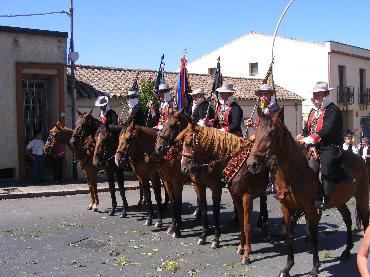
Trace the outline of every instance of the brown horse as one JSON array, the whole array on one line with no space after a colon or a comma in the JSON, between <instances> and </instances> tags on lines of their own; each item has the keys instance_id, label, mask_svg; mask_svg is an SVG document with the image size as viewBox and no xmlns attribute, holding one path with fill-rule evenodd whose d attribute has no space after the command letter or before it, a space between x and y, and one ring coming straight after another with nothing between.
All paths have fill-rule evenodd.
<instances>
[{"instance_id":1,"label":"brown horse","mask_svg":"<svg viewBox=\"0 0 370 277\"><path fill-rule=\"evenodd\" d=\"M296 142L284 124L282 119L284 110L282 109L274 117L264 116L259 110L259 114L263 119L257 129L255 142L247 162L248 166L253 173L259 172L261 165L269 162L274 155L278 168L277 179L278 193L282 195L281 207L285 223L287 227L287 242L288 252L287 263L283 270L280 272L279 276L289 276L289 272L294 264L294 259L293 244L294 240L292 218L295 211L300 210L304 212L312 245L313 255L313 267L311 273L312 276L317 276L320 264L318 254L318 232L317 228L321 215L314 207L315 198L321 193L321 185L318 178L309 166L306 158L303 154L300 147ZM361 218L364 229L368 226L369 220L369 207L368 174L366 164L361 158L348 151L343 151L342 159L343 167L354 177L355 181L345 181L334 185L330 198L329 208L337 208L342 216L347 228L347 245L340 258L346 259L350 258L350 251L353 246L351 224L352 226L351 216L350 212L346 205L350 198L355 197L357 214L358 217L357 224Z\"/></svg>"},{"instance_id":2,"label":"brown horse","mask_svg":"<svg viewBox=\"0 0 370 277\"><path fill-rule=\"evenodd\" d=\"M155 140L151 139L157 135L155 130L153 135L153 129L144 127L136 126L132 123L120 132L118 145L115 149L114 153L116 166L123 167L127 164L127 158L133 170L142 185L144 200L147 206L148 212L148 217L144 225L151 226L152 224L152 220L154 213L151 198L151 194L149 181L151 181L157 205L158 211L158 218L155 227L160 228L162 227L162 222L164 210L162 206L161 187L161 180L154 162L148 156L153 152Z\"/></svg>"},{"instance_id":3,"label":"brown horse","mask_svg":"<svg viewBox=\"0 0 370 277\"><path fill-rule=\"evenodd\" d=\"M74 156L78 163L80 167L84 172L86 176L90 193L91 198L91 202L88 207L88 210L92 210L95 212L98 210L99 202L97 187L97 171L95 167L92 162L94 147L94 143L91 141L86 143L86 147L82 148L70 148L70 140L73 134L73 130L65 127L58 121L54 127L50 130L48 139L45 144L44 151L46 154L55 152L55 147L59 144L63 144L68 146L72 151Z\"/></svg>"},{"instance_id":4,"label":"brown horse","mask_svg":"<svg viewBox=\"0 0 370 277\"><path fill-rule=\"evenodd\" d=\"M222 172L232 157L247 144L248 148L251 143L233 134L221 132L214 128L195 126L189 123L189 126L179 135L177 139L183 138L183 147L181 165L182 171L194 176L211 189L215 207L219 210L219 205L221 198L222 189L224 186ZM249 256L250 248L252 200L260 196L260 213L258 221L258 226L262 226L262 223L266 223L268 216L265 191L269 180L267 170L260 174L254 175L242 168L232 179L228 187L238 214L241 231L241 238L238 253L241 254L244 252L244 256L242 260L243 264L250 262Z\"/></svg>"},{"instance_id":5,"label":"brown horse","mask_svg":"<svg viewBox=\"0 0 370 277\"><path fill-rule=\"evenodd\" d=\"M76 123L76 126L72 135L70 142L72 149L76 148L80 148L81 146L88 137L96 138L95 134L102 125L102 123L91 115L92 109L89 113L82 113L78 111L80 117ZM112 202L112 208L108 214L112 216L115 214L117 206L117 202L115 194L115 188L114 175L116 175L118 180L117 181L120 193L123 203L123 209L120 216L125 218L127 214L127 201L125 195L123 170L116 167L114 163L114 159L110 159L108 163L104 162L102 165L103 168L108 180L109 188L110 193Z\"/></svg>"}]
</instances>

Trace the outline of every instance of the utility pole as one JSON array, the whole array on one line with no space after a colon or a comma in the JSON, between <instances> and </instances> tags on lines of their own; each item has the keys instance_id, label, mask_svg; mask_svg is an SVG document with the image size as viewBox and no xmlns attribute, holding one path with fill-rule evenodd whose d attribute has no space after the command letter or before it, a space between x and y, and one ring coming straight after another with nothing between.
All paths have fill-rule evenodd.
<instances>
[{"instance_id":1,"label":"utility pole","mask_svg":"<svg viewBox=\"0 0 370 277\"><path fill-rule=\"evenodd\" d=\"M73 0L70 0L70 9L69 13L70 19L70 42L69 53L69 57L71 72L71 82L70 86L71 92L71 116L72 116L71 120L72 126L71 128L74 129L75 127L76 111L76 102L75 69L75 63L79 57L78 53L74 52L73 27L73 10L74 12L73 4ZM76 162L73 158L73 178L77 180L77 167Z\"/></svg>"}]
</instances>

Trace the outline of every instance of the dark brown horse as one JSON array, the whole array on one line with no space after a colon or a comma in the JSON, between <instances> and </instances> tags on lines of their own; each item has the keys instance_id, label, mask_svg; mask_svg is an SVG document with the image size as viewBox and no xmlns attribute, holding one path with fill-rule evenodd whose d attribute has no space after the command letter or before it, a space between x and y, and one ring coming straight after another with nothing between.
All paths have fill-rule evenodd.
<instances>
[{"instance_id":1,"label":"dark brown horse","mask_svg":"<svg viewBox=\"0 0 370 277\"><path fill-rule=\"evenodd\" d=\"M91 197L91 201L88 207L88 210L98 211L99 201L97 187L97 171L95 167L92 162L93 158L94 144L92 141L86 143L84 148L70 147L70 140L73 134L73 130L65 127L61 124L58 121L55 126L50 130L48 139L45 144L44 151L47 154L51 154L55 151L55 147L59 144L63 144L69 147L72 151L72 152L80 167L84 172L86 176Z\"/></svg>"},{"instance_id":2,"label":"dark brown horse","mask_svg":"<svg viewBox=\"0 0 370 277\"><path fill-rule=\"evenodd\" d=\"M132 123L120 132L119 137L118 147L116 147L114 152L116 165L120 167L125 167L128 161L129 161L134 172L139 179L141 185L142 185L144 200L148 210L148 216L145 225L150 226L152 225L152 220L154 213L153 207L151 199L151 194L149 181L151 181L157 205L157 214L158 218L155 227L159 228L162 227L163 212L161 192L161 180L154 162L148 156L153 152L155 140L152 140L153 136L156 137L156 131L150 128L136 126Z\"/></svg>"},{"instance_id":3,"label":"dark brown horse","mask_svg":"<svg viewBox=\"0 0 370 277\"><path fill-rule=\"evenodd\" d=\"M178 139L183 135L183 148L181 164L182 171L195 175L197 178L202 180L212 191L212 196L214 200L219 201L221 200L222 187L225 187L222 178L223 171L228 164L231 158L243 147L250 147L250 142L232 134L221 132L214 128L195 126L190 124L179 136ZM267 223L268 215L265 192L269 179L267 170L259 174L254 175L247 171L244 165L232 179L228 187L238 214L241 231L241 238L238 250L238 254L245 253L241 263L246 264L250 262L249 254L250 250L251 224L252 203L253 199L260 197L260 213L257 225L261 227L263 223Z\"/></svg>"},{"instance_id":4,"label":"dark brown horse","mask_svg":"<svg viewBox=\"0 0 370 277\"><path fill-rule=\"evenodd\" d=\"M127 201L125 196L124 183L124 179L123 170L115 166L114 157L107 161L97 161L98 166L103 168L108 180L110 195L111 195L112 205L111 211L109 213L111 216L115 214L117 206L117 202L115 194L115 184L114 180L115 174L117 177L117 181L120 193L123 203L123 209L120 216L125 218L127 214ZM96 138L96 133L98 129L102 126L102 123L91 115L91 110L90 113L84 113L78 112L80 117L77 122L70 142L72 149L76 148L80 148L81 146L88 137ZM96 150L97 145L95 145Z\"/></svg>"},{"instance_id":5,"label":"dark brown horse","mask_svg":"<svg viewBox=\"0 0 370 277\"><path fill-rule=\"evenodd\" d=\"M285 223L287 227L287 242L288 252L287 263L283 270L280 272L279 276L289 276L289 272L294 264L293 242L294 242L292 218L295 211L300 210L304 212L312 245L313 259L313 267L311 273L312 276L318 276L318 271L320 264L318 254L318 232L317 228L321 215L314 207L315 198L321 193L321 185L318 178L309 166L306 158L303 154L300 147L296 142L284 124L283 119L283 109L273 117L265 116L259 111L260 115L263 119L256 131L256 139L249 157L247 163L251 171L256 173L259 172L261 165L272 160L274 155L278 168L277 179L278 191L282 196L281 207ZM342 216L347 228L347 245L340 258L346 259L350 258L350 251L353 246L351 224L352 226L351 216L350 212L346 205L350 198L355 197L357 214L358 218L357 223L361 220L365 230L369 222L369 207L368 174L365 162L358 156L348 151L344 151L342 157L343 167L354 177L355 181L346 181L334 185L330 198L329 208L337 208Z\"/></svg>"}]
</instances>

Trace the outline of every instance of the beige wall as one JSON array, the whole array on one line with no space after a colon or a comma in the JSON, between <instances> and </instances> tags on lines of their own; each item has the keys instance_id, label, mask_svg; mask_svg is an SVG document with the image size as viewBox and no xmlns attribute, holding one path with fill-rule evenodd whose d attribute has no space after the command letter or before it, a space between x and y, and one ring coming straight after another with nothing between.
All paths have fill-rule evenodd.
<instances>
[{"instance_id":1,"label":"beige wall","mask_svg":"<svg viewBox=\"0 0 370 277\"><path fill-rule=\"evenodd\" d=\"M18 168L17 132L16 101L16 77L15 64L19 62L26 63L57 63L66 64L66 39L62 38L25 34L0 32L0 60L1 64L0 71L0 93L1 97L0 106L0 129L5 130L0 137L0 169L5 168ZM53 80L50 86L53 87Z\"/></svg>"}]
</instances>

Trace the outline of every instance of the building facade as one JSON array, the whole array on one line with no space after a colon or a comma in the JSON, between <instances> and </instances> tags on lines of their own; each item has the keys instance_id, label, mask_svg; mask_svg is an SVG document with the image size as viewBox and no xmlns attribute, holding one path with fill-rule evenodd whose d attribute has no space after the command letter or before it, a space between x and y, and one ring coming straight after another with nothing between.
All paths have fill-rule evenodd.
<instances>
[{"instance_id":1,"label":"building facade","mask_svg":"<svg viewBox=\"0 0 370 277\"><path fill-rule=\"evenodd\" d=\"M0 102L0 129L4 131L0 137L0 178L25 178L27 174L27 168L25 152L25 146L34 136L35 130L42 130L44 138L53 124L58 120L65 123L66 117L65 106L66 76L66 47L67 33L4 26L0 26L0 58L1 64L0 71L0 94L3 98Z\"/></svg>"},{"instance_id":2,"label":"building facade","mask_svg":"<svg viewBox=\"0 0 370 277\"><path fill-rule=\"evenodd\" d=\"M354 131L357 140L363 131L370 137L368 104L369 92L367 85L370 79L370 54L369 50L332 41L320 42L313 42L281 37L276 37L274 52L274 65L273 69L275 82L288 90L297 94L305 99L302 106L303 117L304 121L312 107L311 100L312 95L310 91L317 81L326 81L334 89L331 94L332 100L340 106L343 114L344 129ZM212 71L215 66L217 57L221 57L222 72L229 76L253 78L264 78L271 62L272 36L259 33L251 32L189 63L188 67L189 72L206 74Z\"/></svg>"}]
</instances>

